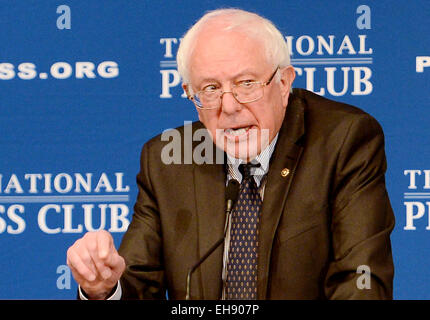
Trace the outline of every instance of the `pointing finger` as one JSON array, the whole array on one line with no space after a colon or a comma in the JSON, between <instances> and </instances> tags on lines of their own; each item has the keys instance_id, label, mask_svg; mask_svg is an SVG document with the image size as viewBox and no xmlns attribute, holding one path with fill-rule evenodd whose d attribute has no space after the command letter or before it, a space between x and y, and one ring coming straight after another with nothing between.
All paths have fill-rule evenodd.
<instances>
[{"instance_id":1,"label":"pointing finger","mask_svg":"<svg viewBox=\"0 0 430 320\"><path fill-rule=\"evenodd\" d=\"M111 253L113 245L113 239L111 235L107 232L103 230L97 233L97 235L96 240L97 238L97 243L98 257L103 260L105 260Z\"/></svg>"}]
</instances>

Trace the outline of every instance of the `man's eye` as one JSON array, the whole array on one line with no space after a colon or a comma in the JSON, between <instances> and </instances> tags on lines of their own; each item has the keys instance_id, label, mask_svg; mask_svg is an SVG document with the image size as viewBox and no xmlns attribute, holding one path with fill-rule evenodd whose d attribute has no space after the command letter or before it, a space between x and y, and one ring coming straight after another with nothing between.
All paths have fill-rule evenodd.
<instances>
[{"instance_id":1,"label":"man's eye","mask_svg":"<svg viewBox=\"0 0 430 320\"><path fill-rule=\"evenodd\" d=\"M255 81L253 80L243 80L245 81L241 81L237 84L240 86L243 87L247 88L245 87L250 87L254 85L255 83Z\"/></svg>"},{"instance_id":2,"label":"man's eye","mask_svg":"<svg viewBox=\"0 0 430 320\"><path fill-rule=\"evenodd\" d=\"M208 92L212 92L217 90L218 88L214 85L207 85L209 86L205 86L202 91Z\"/></svg>"}]
</instances>

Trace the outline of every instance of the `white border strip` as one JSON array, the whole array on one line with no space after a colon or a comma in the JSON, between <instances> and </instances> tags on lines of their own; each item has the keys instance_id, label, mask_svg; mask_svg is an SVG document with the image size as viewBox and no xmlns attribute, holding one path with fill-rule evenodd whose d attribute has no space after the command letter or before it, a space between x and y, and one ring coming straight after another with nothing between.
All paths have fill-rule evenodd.
<instances>
[{"instance_id":1,"label":"white border strip","mask_svg":"<svg viewBox=\"0 0 430 320\"><path fill-rule=\"evenodd\" d=\"M366 58L303 58L291 59L291 64L296 65L316 65L337 64L341 65L350 64L373 64L373 57L368 57ZM163 61L160 61L160 67L165 68L172 67L176 68L177 64L175 60L167 60Z\"/></svg>"},{"instance_id":2,"label":"white border strip","mask_svg":"<svg viewBox=\"0 0 430 320\"><path fill-rule=\"evenodd\" d=\"M78 196L0 196L0 203L50 203L79 202L129 202L129 195L92 195L82 196L76 195Z\"/></svg>"}]
</instances>

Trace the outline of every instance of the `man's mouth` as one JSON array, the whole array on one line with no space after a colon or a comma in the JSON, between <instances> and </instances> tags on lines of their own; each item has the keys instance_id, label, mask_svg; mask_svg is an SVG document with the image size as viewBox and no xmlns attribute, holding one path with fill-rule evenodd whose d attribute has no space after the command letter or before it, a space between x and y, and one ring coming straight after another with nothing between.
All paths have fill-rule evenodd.
<instances>
[{"instance_id":1,"label":"man's mouth","mask_svg":"<svg viewBox=\"0 0 430 320\"><path fill-rule=\"evenodd\" d=\"M246 134L252 126L244 126L246 127L230 128L225 130L225 131L227 135L236 136L240 136Z\"/></svg>"},{"instance_id":2,"label":"man's mouth","mask_svg":"<svg viewBox=\"0 0 430 320\"><path fill-rule=\"evenodd\" d=\"M256 133L257 126L253 125L247 125L249 126L244 126L232 128L225 129L224 132L225 136L228 140L237 142L247 140Z\"/></svg>"}]
</instances>

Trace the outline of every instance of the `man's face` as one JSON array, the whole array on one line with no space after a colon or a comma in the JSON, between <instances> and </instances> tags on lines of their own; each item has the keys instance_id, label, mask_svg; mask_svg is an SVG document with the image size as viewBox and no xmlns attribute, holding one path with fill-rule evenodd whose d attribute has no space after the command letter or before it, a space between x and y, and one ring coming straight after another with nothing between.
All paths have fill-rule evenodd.
<instances>
[{"instance_id":1,"label":"man's face","mask_svg":"<svg viewBox=\"0 0 430 320\"><path fill-rule=\"evenodd\" d=\"M252 160L269 144L279 131L284 117L291 85L295 75L293 67L289 66L278 70L281 74L281 81L277 81L277 75L265 89L262 99L248 103L239 103L231 93L225 93L221 98L221 106L217 109L204 110L198 109L199 118L208 130L217 146L236 158L240 158L246 161ZM266 82L276 69L267 62L265 52L261 42L247 36L243 33L229 31L225 32L218 32L219 28L207 28L198 35L196 46L190 58L190 79L192 88L195 93L209 85L213 85L221 90L230 92L233 85L246 80ZM188 90L185 84L183 89Z\"/></svg>"}]
</instances>

